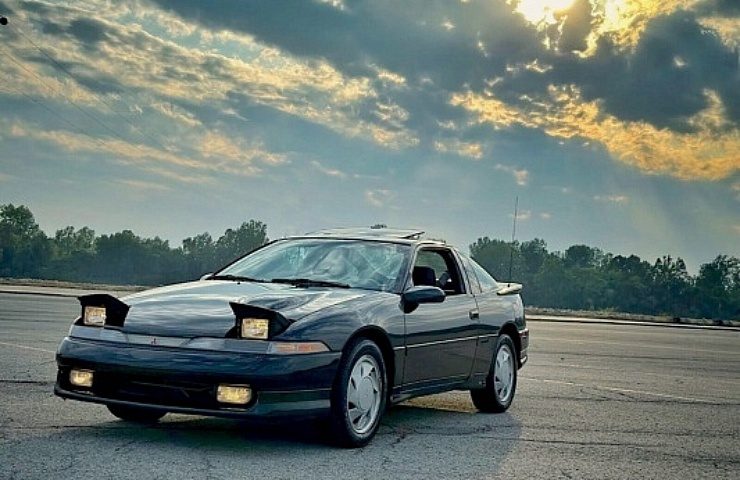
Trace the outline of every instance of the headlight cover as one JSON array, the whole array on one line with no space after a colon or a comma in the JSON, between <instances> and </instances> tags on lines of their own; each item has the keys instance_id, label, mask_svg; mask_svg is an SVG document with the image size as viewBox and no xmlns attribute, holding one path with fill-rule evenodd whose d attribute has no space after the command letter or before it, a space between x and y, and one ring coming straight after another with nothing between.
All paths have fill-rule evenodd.
<instances>
[{"instance_id":1,"label":"headlight cover","mask_svg":"<svg viewBox=\"0 0 740 480\"><path fill-rule=\"evenodd\" d=\"M82 309L80 318L75 324L96 327L109 327L107 326L119 327L123 326L124 321L130 307L116 298L108 294L92 294L78 297Z\"/></svg>"}]
</instances>

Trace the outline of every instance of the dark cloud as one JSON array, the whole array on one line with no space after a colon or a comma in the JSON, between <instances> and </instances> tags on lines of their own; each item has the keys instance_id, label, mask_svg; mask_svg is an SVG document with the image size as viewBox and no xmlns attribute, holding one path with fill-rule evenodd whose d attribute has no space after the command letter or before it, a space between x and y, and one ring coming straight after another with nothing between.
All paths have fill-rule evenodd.
<instances>
[{"instance_id":1,"label":"dark cloud","mask_svg":"<svg viewBox=\"0 0 740 480\"><path fill-rule=\"evenodd\" d=\"M717 15L725 17L740 17L740 3L736 0L707 0L694 7L695 11L703 15Z\"/></svg>"},{"instance_id":2,"label":"dark cloud","mask_svg":"<svg viewBox=\"0 0 740 480\"><path fill-rule=\"evenodd\" d=\"M66 31L83 44L86 45L96 45L106 39L106 31L107 29L104 24L96 20L87 18L80 18L72 21Z\"/></svg>"},{"instance_id":3,"label":"dark cloud","mask_svg":"<svg viewBox=\"0 0 740 480\"><path fill-rule=\"evenodd\" d=\"M73 39L88 51L96 49L101 42L107 40L107 28L103 23L93 19L85 18L81 18L73 19L68 25L62 24L50 18L42 18L40 21L41 30L47 35Z\"/></svg>"},{"instance_id":4,"label":"dark cloud","mask_svg":"<svg viewBox=\"0 0 740 480\"><path fill-rule=\"evenodd\" d=\"M8 16L12 16L15 13L13 9L8 6L5 2L1 1L0 2L0 15L8 17Z\"/></svg>"},{"instance_id":5,"label":"dark cloud","mask_svg":"<svg viewBox=\"0 0 740 480\"><path fill-rule=\"evenodd\" d=\"M740 120L737 109L732 108L740 99L740 89L737 81L738 67L737 53L722 43L721 39L698 23L691 13L679 12L670 16L658 18L650 23L633 55L629 59L629 66L625 92L622 98L615 98L609 103L612 110L622 113L626 118L634 117L650 121L658 126L680 127L687 116L693 115L706 106L705 89L711 89L718 92L734 122Z\"/></svg>"},{"instance_id":6,"label":"dark cloud","mask_svg":"<svg viewBox=\"0 0 740 480\"><path fill-rule=\"evenodd\" d=\"M341 10L326 4L306 0L252 1L226 0L206 3L190 0L153 0L156 4L190 21L200 23L211 28L235 30L251 34L263 43L274 45L295 55L316 58L324 58L347 75L368 75L374 65L401 74L414 84L429 78L439 88L455 90L472 83L478 84L483 80L503 71L509 63L540 49L535 31L504 2L471 2L467 4L425 0L407 1L401 7L398 2L387 0L346 1L347 9Z\"/></svg>"},{"instance_id":7,"label":"dark cloud","mask_svg":"<svg viewBox=\"0 0 740 480\"><path fill-rule=\"evenodd\" d=\"M601 38L595 55L584 58L569 56L554 58L556 67L548 75L554 82L573 83L580 86L587 100L600 99L609 113L623 120L647 122L659 128L670 128L677 131L690 131L689 118L708 106L707 89L717 92L731 122L740 121L740 90L737 53L724 44L718 36L698 23L691 12L678 12L668 16L657 17L649 23L635 48L629 51L620 50L607 38Z\"/></svg>"},{"instance_id":8,"label":"dark cloud","mask_svg":"<svg viewBox=\"0 0 740 480\"><path fill-rule=\"evenodd\" d=\"M556 16L563 17L562 32L558 40L558 46L559 50L564 52L583 51L587 50L587 38L593 28L592 24L593 20L591 4L589 0L577 0L569 9Z\"/></svg>"},{"instance_id":9,"label":"dark cloud","mask_svg":"<svg viewBox=\"0 0 740 480\"><path fill-rule=\"evenodd\" d=\"M372 77L373 68L380 67L405 76L412 88L410 93L393 97L412 113L411 119L423 130L433 130L436 112L431 112L428 118L418 118L428 108L446 110L447 93L470 89L478 92L486 88L485 82L497 77L508 78L496 87L501 99L518 103L524 94L544 92L550 84L574 84L580 87L587 99L600 99L609 113L623 120L648 122L659 128L687 131L691 129L688 120L708 106L707 88L717 92L730 119L740 120L740 90L738 86L737 55L716 36L698 23L694 13L684 11L652 19L634 50L617 49L606 37L601 39L595 56L583 57L571 53L585 50L587 38L593 27L594 19L589 0L579 0L561 14L562 24L558 31L546 32L558 47L557 51L544 49L541 35L505 2L477 1L455 3L431 0L398 2L387 0L347 0L343 9L309 0L257 1L224 0L206 3L190 0L151 0L162 8L186 19L212 28L240 31L253 35L260 41L299 56L325 59L346 75ZM725 14L737 11L736 1L713 0L703 5L703 9ZM537 59L542 65L554 65L553 69L544 74L536 71L506 72L509 66L530 63Z\"/></svg>"},{"instance_id":10,"label":"dark cloud","mask_svg":"<svg viewBox=\"0 0 740 480\"><path fill-rule=\"evenodd\" d=\"M440 129L440 124L463 124L466 113L461 108L449 106L450 94L468 89L482 91L491 79L505 75L509 65L529 62L544 52L541 35L505 2L473 1L467 3L438 0L410 0L402 3L390 0L346 0L344 10L310 0L254 1L225 0L207 3L190 0L151 0L162 8L187 20L218 30L231 30L250 34L259 41L300 57L326 60L346 76L374 78L378 68L402 75L407 81L405 86L392 92L392 103L411 113L403 122L403 126L421 139L438 138L447 134ZM376 115L377 103L385 103L382 97L353 105L353 113L360 120L381 125L391 131L399 127L380 120ZM203 65L207 70L220 69L219 65Z\"/></svg>"}]
</instances>

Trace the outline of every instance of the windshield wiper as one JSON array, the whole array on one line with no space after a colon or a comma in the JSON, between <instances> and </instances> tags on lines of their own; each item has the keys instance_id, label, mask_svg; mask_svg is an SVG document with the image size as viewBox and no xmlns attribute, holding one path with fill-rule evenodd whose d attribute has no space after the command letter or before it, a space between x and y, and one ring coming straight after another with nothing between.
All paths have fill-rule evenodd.
<instances>
[{"instance_id":1,"label":"windshield wiper","mask_svg":"<svg viewBox=\"0 0 740 480\"><path fill-rule=\"evenodd\" d=\"M323 280L317 280L305 278L276 278L271 280L272 283L276 283L289 284L299 287L312 287L310 286L323 287L350 288L350 285L343 283L329 281Z\"/></svg>"},{"instance_id":2,"label":"windshield wiper","mask_svg":"<svg viewBox=\"0 0 740 480\"><path fill-rule=\"evenodd\" d=\"M265 280L250 278L252 277L241 276L229 274L223 275L215 275L210 277L211 280L223 280L241 282L251 282L266 283Z\"/></svg>"}]
</instances>

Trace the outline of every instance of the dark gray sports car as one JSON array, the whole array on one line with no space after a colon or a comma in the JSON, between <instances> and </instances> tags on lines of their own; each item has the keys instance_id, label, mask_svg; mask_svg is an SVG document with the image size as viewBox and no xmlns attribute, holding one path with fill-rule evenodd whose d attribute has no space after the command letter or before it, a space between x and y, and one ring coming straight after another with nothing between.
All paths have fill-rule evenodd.
<instances>
[{"instance_id":1,"label":"dark gray sports car","mask_svg":"<svg viewBox=\"0 0 740 480\"><path fill-rule=\"evenodd\" d=\"M412 397L454 390L470 390L473 403L483 412L503 412L513 403L519 369L527 360L528 334L518 284L499 284L476 262L445 243L420 238L423 232L372 228L331 230L273 241L199 281L158 288L117 299L103 294L80 297L81 313L57 352L58 374L54 392L61 397L105 404L112 414L126 421L154 422L169 412L230 417L313 416L325 418L339 446L362 447L374 437L387 403L397 403Z\"/></svg>"}]
</instances>

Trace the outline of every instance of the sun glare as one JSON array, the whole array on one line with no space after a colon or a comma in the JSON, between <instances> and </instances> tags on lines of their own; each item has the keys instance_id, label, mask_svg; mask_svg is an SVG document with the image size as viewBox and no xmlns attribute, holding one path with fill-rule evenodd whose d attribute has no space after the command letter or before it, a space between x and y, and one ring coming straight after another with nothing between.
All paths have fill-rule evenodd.
<instances>
[{"instance_id":1,"label":"sun glare","mask_svg":"<svg viewBox=\"0 0 740 480\"><path fill-rule=\"evenodd\" d=\"M543 23L550 24L555 23L555 13L570 8L575 0L514 0L509 2L516 6L516 10L524 16L526 20L536 25Z\"/></svg>"}]
</instances>

